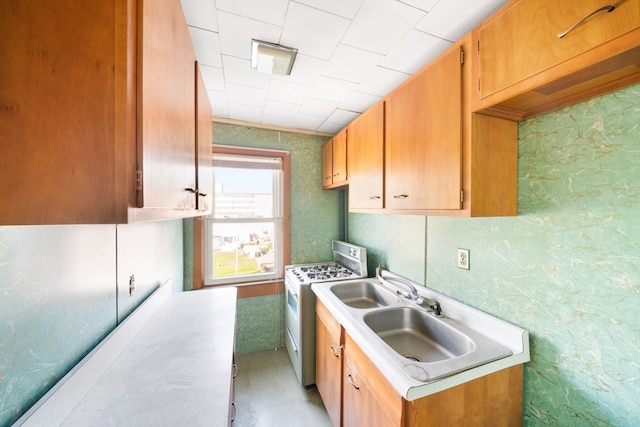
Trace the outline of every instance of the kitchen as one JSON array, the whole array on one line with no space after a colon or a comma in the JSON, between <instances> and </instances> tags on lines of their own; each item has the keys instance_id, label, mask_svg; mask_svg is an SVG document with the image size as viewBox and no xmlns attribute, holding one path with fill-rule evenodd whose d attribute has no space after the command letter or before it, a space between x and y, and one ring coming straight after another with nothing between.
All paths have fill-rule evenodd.
<instances>
[{"instance_id":1,"label":"kitchen","mask_svg":"<svg viewBox=\"0 0 640 427\"><path fill-rule=\"evenodd\" d=\"M531 361L525 365L524 424L529 425L633 425L638 423L637 343L638 267L640 232L638 221L638 116L640 87L636 85L518 123L518 216L500 218L452 218L436 216L348 213L345 239L368 249L370 267L380 265L530 331ZM2 423L8 422L27 407L66 368L71 366L156 285L151 276L171 277L174 290L191 289L189 248L193 220L173 220L146 224L74 226L3 226L0 230L2 305ZM296 264L328 259L332 239L339 239L341 191L323 191L320 186L321 148L327 137L214 122L215 144L287 150L291 152L291 262ZM238 300L237 354L244 354L284 347L281 294L245 297ZM117 304L113 283L126 287L131 269L140 271L134 302L123 290ZM461 270L454 266L456 248L470 248L471 270Z\"/></svg>"}]
</instances>

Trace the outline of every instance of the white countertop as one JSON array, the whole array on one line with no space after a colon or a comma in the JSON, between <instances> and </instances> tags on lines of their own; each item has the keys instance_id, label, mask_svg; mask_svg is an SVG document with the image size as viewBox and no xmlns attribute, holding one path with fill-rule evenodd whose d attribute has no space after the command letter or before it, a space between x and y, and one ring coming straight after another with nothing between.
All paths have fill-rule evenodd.
<instances>
[{"instance_id":1,"label":"white countertop","mask_svg":"<svg viewBox=\"0 0 640 427\"><path fill-rule=\"evenodd\" d=\"M403 366L398 363L392 350L370 330L357 321L359 309L349 307L343 303L330 291L330 287L343 282L326 282L313 284L311 289L344 328L346 332L365 353L398 393L409 401L424 397L515 365L526 363L530 360L528 332L525 330L480 311L430 289L420 286L418 291L422 297L436 299L440 304L444 315L507 347L512 351L512 355L461 372L447 377L426 382L419 381L411 377ZM362 280L378 283L376 278Z\"/></svg>"},{"instance_id":2,"label":"white countertop","mask_svg":"<svg viewBox=\"0 0 640 427\"><path fill-rule=\"evenodd\" d=\"M227 426L231 394L232 368L235 336L236 288L226 288L178 293L172 293L169 282L160 288L106 338L29 411L14 425L35 426L180 426Z\"/></svg>"}]
</instances>

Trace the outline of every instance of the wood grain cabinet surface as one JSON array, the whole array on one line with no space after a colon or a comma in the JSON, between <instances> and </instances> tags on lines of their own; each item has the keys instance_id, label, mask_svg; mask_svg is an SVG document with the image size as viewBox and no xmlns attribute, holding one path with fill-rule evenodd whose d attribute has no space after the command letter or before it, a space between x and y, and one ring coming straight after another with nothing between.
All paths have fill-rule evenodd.
<instances>
[{"instance_id":1,"label":"wood grain cabinet surface","mask_svg":"<svg viewBox=\"0 0 640 427\"><path fill-rule=\"evenodd\" d=\"M402 210L459 209L461 205L462 103L462 66L459 48L448 50L391 93L386 99L385 116L385 208Z\"/></svg>"},{"instance_id":2,"label":"wood grain cabinet surface","mask_svg":"<svg viewBox=\"0 0 640 427\"><path fill-rule=\"evenodd\" d=\"M336 427L341 425L342 409L342 384L341 384L343 361L344 335L341 326L320 301L317 302L316 343L316 385L332 423Z\"/></svg>"},{"instance_id":3,"label":"wood grain cabinet surface","mask_svg":"<svg viewBox=\"0 0 640 427\"><path fill-rule=\"evenodd\" d=\"M110 0L90 3L66 0L56 2L7 0L0 2L2 48L0 52L0 126L3 154L0 160L0 196L4 205L0 213L0 224L75 224L122 223L199 215L197 210L196 131L194 54L180 1Z\"/></svg>"},{"instance_id":4,"label":"wood grain cabinet surface","mask_svg":"<svg viewBox=\"0 0 640 427\"><path fill-rule=\"evenodd\" d=\"M348 137L347 130L343 129L323 145L322 150L322 169L323 179L322 184L324 189L330 189L342 187L348 184L349 177L347 163L347 153Z\"/></svg>"},{"instance_id":5,"label":"wood grain cabinet surface","mask_svg":"<svg viewBox=\"0 0 640 427\"><path fill-rule=\"evenodd\" d=\"M349 124L347 128L349 137L348 152L348 168L350 172L349 181L349 209L379 209L384 208L384 102L378 102Z\"/></svg>"},{"instance_id":6,"label":"wood grain cabinet surface","mask_svg":"<svg viewBox=\"0 0 640 427\"><path fill-rule=\"evenodd\" d=\"M513 0L480 25L475 33L477 52L479 59L478 82L479 103L475 109L518 120L640 81L640 2L636 0L609 2L602 0Z\"/></svg>"}]
</instances>

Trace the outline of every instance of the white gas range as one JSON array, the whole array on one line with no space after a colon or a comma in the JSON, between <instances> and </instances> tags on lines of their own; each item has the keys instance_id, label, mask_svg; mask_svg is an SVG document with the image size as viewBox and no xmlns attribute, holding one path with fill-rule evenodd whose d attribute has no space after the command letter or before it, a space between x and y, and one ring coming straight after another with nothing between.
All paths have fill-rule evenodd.
<instances>
[{"instance_id":1,"label":"white gas range","mask_svg":"<svg viewBox=\"0 0 640 427\"><path fill-rule=\"evenodd\" d=\"M306 387L315 384L315 343L316 339L315 296L310 285L314 283L342 280L358 279L368 277L367 266L367 256L365 248L340 241L332 241L333 261L285 266L285 289L286 293L285 334L286 346L297 376L302 386Z\"/></svg>"}]
</instances>

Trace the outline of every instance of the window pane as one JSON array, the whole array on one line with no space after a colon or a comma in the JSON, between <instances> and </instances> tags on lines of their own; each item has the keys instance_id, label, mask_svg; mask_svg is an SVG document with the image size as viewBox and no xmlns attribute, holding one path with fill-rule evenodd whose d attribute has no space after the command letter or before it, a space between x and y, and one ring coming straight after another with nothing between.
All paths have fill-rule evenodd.
<instances>
[{"instance_id":1,"label":"window pane","mask_svg":"<svg viewBox=\"0 0 640 427\"><path fill-rule=\"evenodd\" d=\"M273 200L274 176L280 171L257 169L248 169L221 167L215 167L214 172L215 195L214 208L214 218L273 218L275 213Z\"/></svg>"},{"instance_id":2,"label":"window pane","mask_svg":"<svg viewBox=\"0 0 640 427\"><path fill-rule=\"evenodd\" d=\"M205 219L206 240L205 249L205 284L209 285L253 282L270 280L281 278L283 271L283 233L284 181L283 156L268 155L263 156L249 150L246 155L223 153L214 153L214 200L212 214Z\"/></svg>"},{"instance_id":3,"label":"window pane","mask_svg":"<svg viewBox=\"0 0 640 427\"><path fill-rule=\"evenodd\" d=\"M228 277L251 275L274 272L274 222L247 222L243 223L214 223L211 229L212 233L211 240L213 249L212 253L213 279Z\"/></svg>"}]
</instances>

